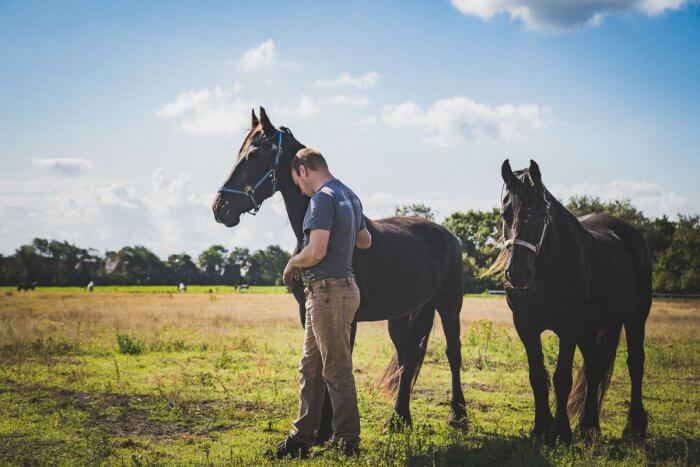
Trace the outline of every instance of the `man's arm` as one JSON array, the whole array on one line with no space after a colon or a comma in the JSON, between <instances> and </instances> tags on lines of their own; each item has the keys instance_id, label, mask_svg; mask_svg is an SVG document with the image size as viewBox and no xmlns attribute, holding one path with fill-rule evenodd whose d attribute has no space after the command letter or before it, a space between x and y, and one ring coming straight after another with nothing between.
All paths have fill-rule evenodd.
<instances>
[{"instance_id":1,"label":"man's arm","mask_svg":"<svg viewBox=\"0 0 700 467\"><path fill-rule=\"evenodd\" d=\"M370 247L372 243L372 237L369 231L365 228L357 232L356 240L355 244L357 248L362 249L366 249Z\"/></svg>"},{"instance_id":2,"label":"man's arm","mask_svg":"<svg viewBox=\"0 0 700 467\"><path fill-rule=\"evenodd\" d=\"M283 283L291 286L292 280L300 268L307 268L318 264L326 255L330 235L330 231L322 229L311 229L309 236L309 244L305 247L297 254L290 258L283 272Z\"/></svg>"}]
</instances>

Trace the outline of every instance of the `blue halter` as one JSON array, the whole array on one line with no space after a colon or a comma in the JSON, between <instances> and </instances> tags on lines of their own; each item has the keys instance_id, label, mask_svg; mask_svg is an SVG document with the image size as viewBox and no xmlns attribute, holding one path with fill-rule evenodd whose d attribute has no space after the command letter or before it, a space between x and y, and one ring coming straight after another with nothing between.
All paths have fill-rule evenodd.
<instances>
[{"instance_id":1,"label":"blue halter","mask_svg":"<svg viewBox=\"0 0 700 467\"><path fill-rule=\"evenodd\" d=\"M253 186L247 186L243 190L225 187L225 186L218 189L218 193L229 193L247 196L252 202L253 206L252 210L246 211L254 215L260 210L260 204L254 199L255 192L264 184L266 180L270 179L272 184L272 195L277 191L277 168L280 162L282 154L282 131L278 130L278 140L277 151L271 167Z\"/></svg>"}]
</instances>

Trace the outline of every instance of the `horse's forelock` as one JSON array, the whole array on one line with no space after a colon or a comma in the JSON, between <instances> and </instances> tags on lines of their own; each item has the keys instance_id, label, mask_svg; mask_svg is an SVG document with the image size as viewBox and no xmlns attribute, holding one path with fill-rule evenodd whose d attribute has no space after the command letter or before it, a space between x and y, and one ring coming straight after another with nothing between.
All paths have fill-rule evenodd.
<instances>
[{"instance_id":1,"label":"horse's forelock","mask_svg":"<svg viewBox=\"0 0 700 467\"><path fill-rule=\"evenodd\" d=\"M246 137L242 143L237 154L237 160L240 160L243 154L245 154L246 150L251 144L254 137L258 134L262 132L262 126L263 125L259 124L254 128L249 129Z\"/></svg>"}]
</instances>

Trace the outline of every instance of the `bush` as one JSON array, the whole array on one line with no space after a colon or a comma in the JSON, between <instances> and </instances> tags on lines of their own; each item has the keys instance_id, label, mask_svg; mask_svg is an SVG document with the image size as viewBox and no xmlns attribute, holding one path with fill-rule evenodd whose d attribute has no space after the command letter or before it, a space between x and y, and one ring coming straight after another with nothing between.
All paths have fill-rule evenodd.
<instances>
[{"instance_id":1,"label":"bush","mask_svg":"<svg viewBox=\"0 0 700 467\"><path fill-rule=\"evenodd\" d=\"M117 341L119 348L119 352L123 354L132 355L137 355L142 353L144 348L143 342L135 338L125 334L117 334Z\"/></svg>"}]
</instances>

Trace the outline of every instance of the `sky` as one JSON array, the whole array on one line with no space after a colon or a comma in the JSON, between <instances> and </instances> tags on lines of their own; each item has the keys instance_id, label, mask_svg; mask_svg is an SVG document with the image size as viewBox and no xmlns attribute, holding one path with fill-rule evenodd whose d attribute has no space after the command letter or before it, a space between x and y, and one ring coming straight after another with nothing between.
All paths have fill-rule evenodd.
<instances>
[{"instance_id":1,"label":"sky","mask_svg":"<svg viewBox=\"0 0 700 467\"><path fill-rule=\"evenodd\" d=\"M215 193L230 171L250 121L250 109L264 106L274 124L288 126L301 142L323 152L334 174L359 194L369 218L391 216L396 205L423 202L436 209L439 222L454 211L496 207L501 190L500 165L508 157L514 169L527 166L531 157L539 163L545 184L561 201L580 193L608 199L628 198L648 216L700 213L700 3L682 0L484 0L316 2L312 1L218 2L151 1L51 2L0 0L0 254L7 254L36 237L63 240L102 251L143 244L162 256L183 251L195 255L212 244L257 249L275 243L291 251L294 240L279 194L265 202L257 217L247 216L232 230L215 223L211 209Z\"/></svg>"}]
</instances>

